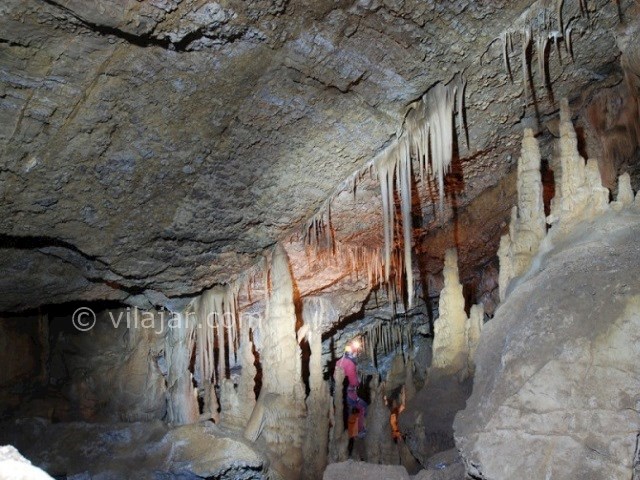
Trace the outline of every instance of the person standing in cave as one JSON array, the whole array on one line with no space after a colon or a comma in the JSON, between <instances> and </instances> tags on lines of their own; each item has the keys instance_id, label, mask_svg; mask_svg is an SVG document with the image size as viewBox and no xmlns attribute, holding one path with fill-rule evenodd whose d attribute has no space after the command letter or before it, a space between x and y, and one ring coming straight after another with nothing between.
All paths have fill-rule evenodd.
<instances>
[{"instance_id":1,"label":"person standing in cave","mask_svg":"<svg viewBox=\"0 0 640 480\"><path fill-rule=\"evenodd\" d=\"M350 458L352 456L354 444L358 436L359 430L358 431L359 415L359 408L352 408L347 422L348 426L348 434L349 438L348 443L348 454Z\"/></svg>"},{"instance_id":2,"label":"person standing in cave","mask_svg":"<svg viewBox=\"0 0 640 480\"><path fill-rule=\"evenodd\" d=\"M402 410L402 407L398 405L398 404L394 399L392 406L390 416L390 422L393 442L397 444L399 440L403 439L402 435L399 429L398 422L398 417Z\"/></svg>"},{"instance_id":3,"label":"person standing in cave","mask_svg":"<svg viewBox=\"0 0 640 480\"><path fill-rule=\"evenodd\" d=\"M355 341L353 344L347 344L345 348L345 354L336 362L336 367L340 367L344 372L345 377L348 381L346 398L349 409L357 409L359 412L358 427L358 435L361 439L366 433L365 422L367 403L359 397L357 391L360 383L357 368L357 361L356 357L358 345Z\"/></svg>"}]
</instances>

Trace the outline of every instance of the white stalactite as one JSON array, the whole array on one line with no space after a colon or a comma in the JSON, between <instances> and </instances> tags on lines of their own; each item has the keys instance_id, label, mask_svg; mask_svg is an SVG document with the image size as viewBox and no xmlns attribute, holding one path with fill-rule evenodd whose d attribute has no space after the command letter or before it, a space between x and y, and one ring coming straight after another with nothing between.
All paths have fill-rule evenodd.
<instances>
[{"instance_id":1,"label":"white stalactite","mask_svg":"<svg viewBox=\"0 0 640 480\"><path fill-rule=\"evenodd\" d=\"M543 86L546 85L547 76L546 73L546 63L545 54L548 41L548 35L544 32L540 32L536 40L536 47L538 62L538 68L541 82Z\"/></svg>"},{"instance_id":2,"label":"white stalactite","mask_svg":"<svg viewBox=\"0 0 640 480\"><path fill-rule=\"evenodd\" d=\"M528 90L529 80L529 70L528 51L531 40L531 31L530 27L525 27L522 32L522 59L521 57L522 64L523 78L524 100L524 104L527 105L529 96Z\"/></svg>"},{"instance_id":3,"label":"white stalactite","mask_svg":"<svg viewBox=\"0 0 640 480\"><path fill-rule=\"evenodd\" d=\"M457 112L460 130L464 130L464 91L466 87L466 80L459 74L448 84L438 83L420 99L409 107L406 119L406 129L392 146L388 147L375 163L379 175L383 210L384 246L384 281L389 283L393 266L396 276L394 284L396 292L401 292L402 267L404 266L407 302L409 308L413 307L414 289L412 258L412 234L413 230L411 210L412 204L412 170L411 153L415 154L419 167L420 178L427 189L424 179L427 174L437 180L441 209L444 202L444 177L450 171L453 154L454 113ZM395 223L394 212L395 190L400 198L404 255L396 260L393 255Z\"/></svg>"}]
</instances>

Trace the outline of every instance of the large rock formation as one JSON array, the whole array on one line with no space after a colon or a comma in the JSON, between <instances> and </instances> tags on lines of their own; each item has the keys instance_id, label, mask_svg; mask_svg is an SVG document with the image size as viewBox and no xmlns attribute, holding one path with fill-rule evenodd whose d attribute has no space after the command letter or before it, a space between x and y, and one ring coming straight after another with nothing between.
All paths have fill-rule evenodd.
<instances>
[{"instance_id":1,"label":"large rock formation","mask_svg":"<svg viewBox=\"0 0 640 480\"><path fill-rule=\"evenodd\" d=\"M638 346L640 323L639 249L636 240L640 231L640 212L635 205L628 176L620 176L617 200L610 205L595 162L591 160L586 165L578 153L576 138L565 103L562 109L557 182L558 197L552 203L551 228L530 268L517 282L484 331L475 358L477 367L473 391L465 410L457 415L454 425L456 440L470 474L481 479L511 479L526 471L531 478L560 478L611 479L633 478L638 464L637 441L640 429L637 401L640 385L636 374L635 359L640 352Z\"/></svg>"},{"instance_id":2,"label":"large rock formation","mask_svg":"<svg viewBox=\"0 0 640 480\"><path fill-rule=\"evenodd\" d=\"M42 419L32 419L16 422L4 422L0 424L0 443L12 443L30 460L57 478L149 478L153 477L190 479L195 478L216 478L222 480L260 480L273 473L268 470L268 459L241 439L231 436L209 423L188 425L170 429L161 421L147 422L96 424L73 422L51 424ZM14 476L3 476L2 448L0 451L0 478L10 480L18 478ZM31 476L24 479L49 478ZM8 473L15 475L17 471L13 470Z\"/></svg>"},{"instance_id":3,"label":"large rock formation","mask_svg":"<svg viewBox=\"0 0 640 480\"><path fill-rule=\"evenodd\" d=\"M537 271L516 288L499 308L493 320L486 325L476 355L476 373L473 392L464 411L456 417L455 435L469 472L483 479L514 479L525 470L531 478L629 479L636 462L636 446L640 425L637 403L639 385L636 362L640 351L640 287L637 281L640 270L637 239L640 234L640 214L626 211L618 214L611 213L591 224L585 224L541 258Z\"/></svg>"},{"instance_id":4,"label":"large rock formation","mask_svg":"<svg viewBox=\"0 0 640 480\"><path fill-rule=\"evenodd\" d=\"M30 462L25 458L13 447L8 445L0 447L0 479L7 480L52 480L52 477L36 467L32 466Z\"/></svg>"},{"instance_id":5,"label":"large rock formation","mask_svg":"<svg viewBox=\"0 0 640 480\"><path fill-rule=\"evenodd\" d=\"M294 302L294 289L287 253L281 245L277 245L273 252L269 273L271 287L264 321L260 327L260 350L263 374L260 394L245 430L244 435L248 440L255 441L263 434L267 445L267 450L276 470L286 479L295 479L300 477L303 461L303 445L304 419L306 415L305 394L302 380L301 353L296 334L296 314Z\"/></svg>"},{"instance_id":6,"label":"large rock formation","mask_svg":"<svg viewBox=\"0 0 640 480\"><path fill-rule=\"evenodd\" d=\"M459 280L457 257L456 249L451 249L446 252L443 274L444 284L439 301L439 317L435 322L432 361L427 373L425 385L412 399L408 399L407 407L400 417L400 430L405 434L406 442L412 453L423 466L427 465L429 457L436 453L450 449L454 446L452 425L455 414L463 408L471 390L471 377L475 369L473 356L477 347L484 320L484 312L481 305L473 305L468 318L465 309L465 302L462 285Z\"/></svg>"}]
</instances>

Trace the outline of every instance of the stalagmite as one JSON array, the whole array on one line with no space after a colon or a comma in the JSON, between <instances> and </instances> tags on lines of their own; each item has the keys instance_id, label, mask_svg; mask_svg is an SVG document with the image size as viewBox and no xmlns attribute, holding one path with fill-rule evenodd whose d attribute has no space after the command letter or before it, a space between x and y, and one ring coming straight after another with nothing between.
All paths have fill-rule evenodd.
<instances>
[{"instance_id":1,"label":"stalagmite","mask_svg":"<svg viewBox=\"0 0 640 480\"><path fill-rule=\"evenodd\" d=\"M262 348L260 352L263 376L261 392L244 434L248 440L254 441L263 433L270 458L279 474L288 479L300 478L302 464L302 440L304 425L305 407L301 368L301 354L296 338L296 315L294 301L294 291L287 253L279 243L274 249L270 272L271 288L269 298L267 315L260 332Z\"/></svg>"},{"instance_id":2,"label":"stalagmite","mask_svg":"<svg viewBox=\"0 0 640 480\"><path fill-rule=\"evenodd\" d=\"M577 137L572 123L568 102L564 99L561 103L560 118L560 137L554 161L555 169L555 196L551 201L551 212L545 221L540 174L540 155L536 140L530 130L525 130L521 158L518 165L518 206L513 208L509 233L502 237L498 254L500 261L499 286L500 298L504 300L510 282L528 270L543 241L550 245L555 237L571 230L576 223L593 219L609 209L609 191L602 184L597 162L593 158L586 163L578 151ZM633 192L628 192L627 182L624 177L621 181L624 201L611 204L615 210L632 204ZM545 222L553 225L547 236Z\"/></svg>"},{"instance_id":3,"label":"stalagmite","mask_svg":"<svg viewBox=\"0 0 640 480\"><path fill-rule=\"evenodd\" d=\"M303 310L305 324L308 328L306 336L310 346L311 354L309 364L309 385L310 391L306 401L308 415L306 421L306 434L304 444L304 459L303 478L320 478L327 464L330 407L331 399L327 383L323 378L322 343L322 321L326 314L325 300L321 298L314 298L309 301Z\"/></svg>"},{"instance_id":4,"label":"stalagmite","mask_svg":"<svg viewBox=\"0 0 640 480\"><path fill-rule=\"evenodd\" d=\"M389 409L385 404L383 398L386 388L384 383L380 384L376 377L370 382L370 393L371 403L368 410L367 419L367 434L364 441L366 450L367 462L378 464L399 464L400 461L397 448L392 439L391 430L389 420Z\"/></svg>"},{"instance_id":5,"label":"stalagmite","mask_svg":"<svg viewBox=\"0 0 640 480\"><path fill-rule=\"evenodd\" d=\"M627 207L633 204L634 200L634 196L633 191L631 185L631 179L628 173L624 173L618 177L618 192L616 197L616 201L624 207Z\"/></svg>"},{"instance_id":6,"label":"stalagmite","mask_svg":"<svg viewBox=\"0 0 640 480\"><path fill-rule=\"evenodd\" d=\"M333 397L333 418L331 432L331 439L329 455L332 462L337 462L345 460L347 452L346 449L348 438L345 428L344 418L343 385L345 377L343 369L339 368L335 370L335 389Z\"/></svg>"},{"instance_id":7,"label":"stalagmite","mask_svg":"<svg viewBox=\"0 0 640 480\"><path fill-rule=\"evenodd\" d=\"M467 341L468 353L467 368L469 376L473 376L475 371L474 356L479 342L484 320L484 308L482 304L478 304L471 307L465 330Z\"/></svg>"},{"instance_id":8,"label":"stalagmite","mask_svg":"<svg viewBox=\"0 0 640 480\"><path fill-rule=\"evenodd\" d=\"M405 401L408 403L414 398L416 393L416 389L413 375L414 363L412 359L408 358L405 364Z\"/></svg>"},{"instance_id":9,"label":"stalagmite","mask_svg":"<svg viewBox=\"0 0 640 480\"><path fill-rule=\"evenodd\" d=\"M239 346L239 357L241 369L237 385L230 379L223 379L221 385L221 409L220 420L223 426L238 429L244 429L249 420L256 403L254 390L256 371L249 326L247 325L241 332L242 336Z\"/></svg>"},{"instance_id":10,"label":"stalagmite","mask_svg":"<svg viewBox=\"0 0 640 480\"><path fill-rule=\"evenodd\" d=\"M440 294L439 307L439 318L435 321L434 329L433 354L431 372L438 374L455 374L466 368L467 358L467 350L465 329L467 319L464 307L465 303L458 272L458 257L455 249L448 249L445 254L445 261L443 273L444 277L444 287Z\"/></svg>"},{"instance_id":11,"label":"stalagmite","mask_svg":"<svg viewBox=\"0 0 640 480\"><path fill-rule=\"evenodd\" d=\"M500 298L504 299L507 287L511 279L522 274L529 266L533 257L537 252L546 232L546 223L544 210L543 193L540 170L541 158L538 143L531 129L525 129L520 158L518 162L518 178L517 183L518 197L518 205L512 209L512 217L508 234L503 237L498 254L500 261Z\"/></svg>"},{"instance_id":12,"label":"stalagmite","mask_svg":"<svg viewBox=\"0 0 640 480\"><path fill-rule=\"evenodd\" d=\"M189 321L189 314L177 317L181 320L168 329L166 339L166 354L168 370L167 381L168 400L167 405L167 419L170 424L180 425L198 422L199 414L197 398L197 391L193 386L193 376L189 368L195 341L194 334L195 322Z\"/></svg>"},{"instance_id":13,"label":"stalagmite","mask_svg":"<svg viewBox=\"0 0 640 480\"><path fill-rule=\"evenodd\" d=\"M600 214L608 208L608 200L605 204L602 198L605 194L599 176L593 168L589 172L589 178L584 159L579 155L577 137L571 119L571 114L567 100L562 100L560 112L560 138L558 142L557 157L555 161L556 168L554 172L555 182L555 195L551 202L551 213L547 219L548 223L553 225L553 232L570 230L572 225L578 222L591 219ZM600 199L593 202L594 196Z\"/></svg>"}]
</instances>

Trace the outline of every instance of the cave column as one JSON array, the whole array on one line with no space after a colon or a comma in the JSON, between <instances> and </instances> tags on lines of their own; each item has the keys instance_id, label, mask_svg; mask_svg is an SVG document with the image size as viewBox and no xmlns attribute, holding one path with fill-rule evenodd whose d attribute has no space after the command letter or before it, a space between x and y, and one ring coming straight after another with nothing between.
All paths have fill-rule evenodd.
<instances>
[{"instance_id":1,"label":"cave column","mask_svg":"<svg viewBox=\"0 0 640 480\"><path fill-rule=\"evenodd\" d=\"M330 396L328 386L323 377L322 348L322 320L325 316L324 299L316 299L305 321L306 337L310 345L309 378L310 392L306 401L308 415L307 416L306 433L304 447L304 454L305 458L303 472L303 478L321 478L327 463L329 432Z\"/></svg>"},{"instance_id":2,"label":"cave column","mask_svg":"<svg viewBox=\"0 0 640 480\"><path fill-rule=\"evenodd\" d=\"M269 293L266 317L260 328L262 343L261 357L263 377L261 392L245 431L245 438L255 441L262 433L266 441L270 459L278 472L286 479L299 479L303 461L302 452L302 441L306 412L304 387L302 382L301 363L301 352L297 342L293 283L287 253L279 243L273 253L270 271L271 288Z\"/></svg>"}]
</instances>

